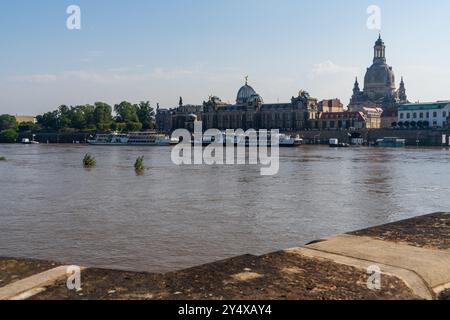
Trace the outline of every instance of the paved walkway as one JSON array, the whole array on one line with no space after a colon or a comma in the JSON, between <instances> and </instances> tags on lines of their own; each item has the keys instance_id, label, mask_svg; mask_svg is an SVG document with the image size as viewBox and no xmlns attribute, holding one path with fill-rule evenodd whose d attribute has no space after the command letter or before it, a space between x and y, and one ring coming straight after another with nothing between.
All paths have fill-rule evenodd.
<instances>
[{"instance_id":1,"label":"paved walkway","mask_svg":"<svg viewBox=\"0 0 450 320\"><path fill-rule=\"evenodd\" d=\"M67 289L67 266L59 266L53 263L28 260L0 259L0 299L227 299L294 299L430 299L449 298L450 291L450 213L438 213L321 240L306 246L273 253L257 257L248 255L167 274L153 274L84 268L82 275L82 289L74 291ZM367 286L370 275L367 268L374 266L381 271L381 285L379 289L372 289Z\"/></svg>"}]
</instances>

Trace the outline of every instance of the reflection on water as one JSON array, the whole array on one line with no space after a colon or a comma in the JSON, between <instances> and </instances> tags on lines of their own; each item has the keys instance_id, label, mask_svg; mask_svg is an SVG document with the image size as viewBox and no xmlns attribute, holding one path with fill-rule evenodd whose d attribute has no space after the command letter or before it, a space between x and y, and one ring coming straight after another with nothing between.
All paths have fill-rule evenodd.
<instances>
[{"instance_id":1,"label":"reflection on water","mask_svg":"<svg viewBox=\"0 0 450 320\"><path fill-rule=\"evenodd\" d=\"M386 149L362 148L337 150L324 147L304 147L297 149L281 149L280 173L275 177L262 177L258 167L246 166L193 166L177 167L170 162L170 148L122 147L0 145L0 155L6 156L8 161L0 163L0 256L32 257L99 267L110 267L143 271L160 272L188 267L246 253L259 254L301 245L319 238L426 213L450 210L450 151L438 149ZM83 169L81 160L88 151L97 158L98 167L90 171ZM143 176L136 176L133 166L135 159L144 154L147 170Z\"/></svg>"}]
</instances>

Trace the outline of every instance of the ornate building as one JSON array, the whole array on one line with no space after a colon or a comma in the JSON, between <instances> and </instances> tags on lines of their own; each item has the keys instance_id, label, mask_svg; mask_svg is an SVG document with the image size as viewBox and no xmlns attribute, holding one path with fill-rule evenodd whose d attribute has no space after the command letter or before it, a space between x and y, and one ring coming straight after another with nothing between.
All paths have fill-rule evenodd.
<instances>
[{"instance_id":1,"label":"ornate building","mask_svg":"<svg viewBox=\"0 0 450 320\"><path fill-rule=\"evenodd\" d=\"M397 121L398 109L399 105L408 102L406 93L405 84L402 77L400 87L397 91L393 68L387 64L386 55L386 47L380 35L374 46L374 57L372 66L368 68L364 80L364 89L361 91L358 80L356 79L353 90L353 94L348 109L353 112L381 112L381 127L391 127L392 121Z\"/></svg>"},{"instance_id":2,"label":"ornate building","mask_svg":"<svg viewBox=\"0 0 450 320\"><path fill-rule=\"evenodd\" d=\"M221 130L232 129L241 129L245 130L252 129L279 129L283 131L292 131L305 129L310 127L314 120L318 119L318 106L317 99L313 98L305 91L300 91L297 97L292 97L291 101L287 103L277 103L269 104L265 103L260 95L248 84L248 80L246 79L245 85L240 88L237 94L236 104L225 104L218 96L212 96L200 106L183 105L181 98L178 108L168 110L166 109L158 109L156 120L161 131L169 132L181 128L192 130L194 121L202 121L204 130L215 128Z\"/></svg>"}]
</instances>

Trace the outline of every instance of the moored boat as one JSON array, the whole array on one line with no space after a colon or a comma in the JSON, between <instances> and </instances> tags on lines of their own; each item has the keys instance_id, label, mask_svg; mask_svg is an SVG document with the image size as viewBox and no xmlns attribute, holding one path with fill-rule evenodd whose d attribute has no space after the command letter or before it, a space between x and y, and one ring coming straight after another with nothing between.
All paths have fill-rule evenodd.
<instances>
[{"instance_id":1,"label":"moored boat","mask_svg":"<svg viewBox=\"0 0 450 320\"><path fill-rule=\"evenodd\" d=\"M201 143L198 138L193 140L192 144L202 144L203 146L207 146L213 143L223 144L224 145L231 144L236 146L241 145L245 143L246 146L261 146L261 142L257 131L256 140L242 134L231 133L233 134L227 134L223 131L220 137L202 137ZM303 145L303 139L299 136L293 137L289 135L283 134L272 135L269 133L266 139L266 145L270 147L272 143L272 139L278 139L278 143L279 147L298 147Z\"/></svg>"},{"instance_id":2,"label":"moored boat","mask_svg":"<svg viewBox=\"0 0 450 320\"><path fill-rule=\"evenodd\" d=\"M332 148L346 148L350 147L350 145L346 143L342 143L337 139L333 138L329 140L329 146Z\"/></svg>"},{"instance_id":3,"label":"moored boat","mask_svg":"<svg viewBox=\"0 0 450 320\"><path fill-rule=\"evenodd\" d=\"M400 139L396 137L388 137L381 139L377 140L375 145L379 147L392 148L402 148L406 146L406 140L404 139Z\"/></svg>"},{"instance_id":4,"label":"moored boat","mask_svg":"<svg viewBox=\"0 0 450 320\"><path fill-rule=\"evenodd\" d=\"M169 146L178 144L179 140L166 135L153 132L140 132L120 133L114 132L107 134L97 134L93 140L89 140L88 143L92 145L123 145L146 146Z\"/></svg>"},{"instance_id":5,"label":"moored boat","mask_svg":"<svg viewBox=\"0 0 450 320\"><path fill-rule=\"evenodd\" d=\"M23 144L28 144L26 145L35 144L39 144L39 142L32 140L31 140L27 138L23 138L21 142Z\"/></svg>"}]
</instances>

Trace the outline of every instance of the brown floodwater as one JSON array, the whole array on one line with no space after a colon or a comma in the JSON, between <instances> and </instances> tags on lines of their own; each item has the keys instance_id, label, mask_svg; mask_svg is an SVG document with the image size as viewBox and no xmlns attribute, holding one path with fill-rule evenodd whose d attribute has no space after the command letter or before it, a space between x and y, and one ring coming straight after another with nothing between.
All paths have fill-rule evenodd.
<instances>
[{"instance_id":1,"label":"brown floodwater","mask_svg":"<svg viewBox=\"0 0 450 320\"><path fill-rule=\"evenodd\" d=\"M450 151L445 149L387 149L365 148L336 149L312 146L280 150L280 173L275 176L261 176L258 166L177 166L172 164L170 156L171 149L163 147L103 147L72 145L0 145L0 156L5 156L8 161L0 161L0 256L46 259L87 266L156 272L162 272L185 268L242 254L261 254L298 246L323 237L437 211L450 211ZM89 152L97 158L97 168L90 170L84 169L81 162L84 155ZM138 177L133 168L135 158L145 155L146 172Z\"/></svg>"}]
</instances>

